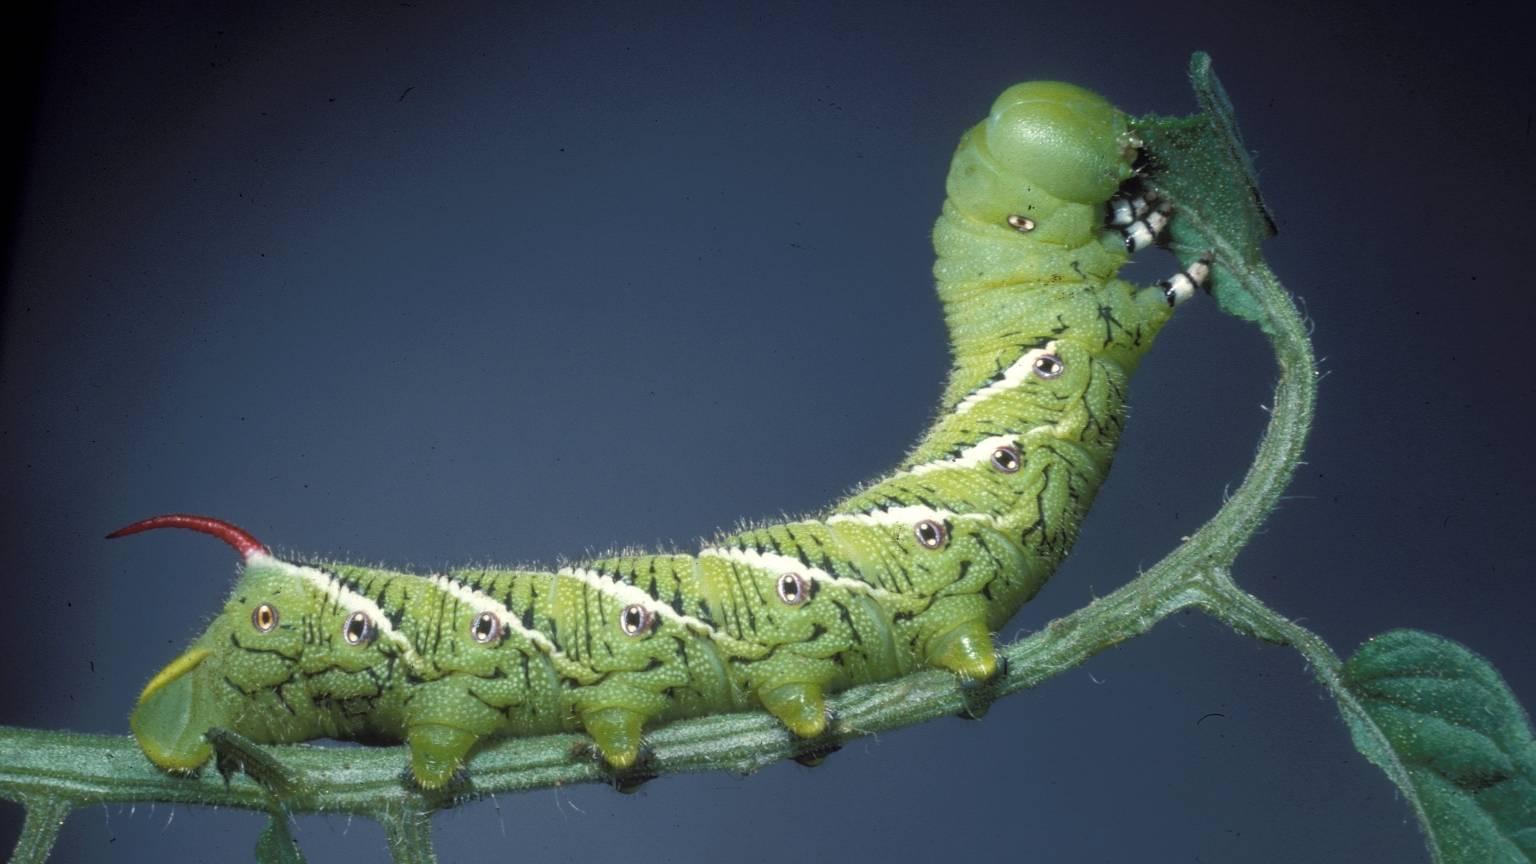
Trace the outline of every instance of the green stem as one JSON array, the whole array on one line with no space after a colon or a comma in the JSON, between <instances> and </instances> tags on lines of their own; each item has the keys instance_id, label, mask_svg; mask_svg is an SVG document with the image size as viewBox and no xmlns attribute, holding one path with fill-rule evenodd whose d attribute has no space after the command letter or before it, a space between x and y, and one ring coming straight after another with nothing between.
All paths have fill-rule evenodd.
<instances>
[{"instance_id":1,"label":"green stem","mask_svg":"<svg viewBox=\"0 0 1536 864\"><path fill-rule=\"evenodd\" d=\"M25 799L26 813L23 828L12 855L10 864L40 864L46 860L56 841L60 828L71 811L76 805L67 799L49 796Z\"/></svg>"},{"instance_id":2,"label":"green stem","mask_svg":"<svg viewBox=\"0 0 1536 864\"><path fill-rule=\"evenodd\" d=\"M436 864L437 859L430 839L431 813L410 809L403 809L381 819L393 860L399 864Z\"/></svg>"},{"instance_id":3,"label":"green stem","mask_svg":"<svg viewBox=\"0 0 1536 864\"><path fill-rule=\"evenodd\" d=\"M1199 212L1186 207L1179 217L1209 239L1217 257L1261 307L1280 373L1270 410L1271 419L1258 446L1258 453L1239 489L1230 497L1217 514L1159 566L1181 567L1194 559L1229 566L1276 505L1299 463L1312 422L1316 391L1316 374L1312 350L1304 322L1291 297L1263 263L1244 264L1241 256Z\"/></svg>"}]
</instances>

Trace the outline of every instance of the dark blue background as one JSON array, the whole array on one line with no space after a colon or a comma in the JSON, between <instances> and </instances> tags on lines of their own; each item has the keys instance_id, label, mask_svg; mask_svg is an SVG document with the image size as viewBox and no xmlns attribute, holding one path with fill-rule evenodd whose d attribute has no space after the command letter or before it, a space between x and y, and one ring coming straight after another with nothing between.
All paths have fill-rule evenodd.
<instances>
[{"instance_id":1,"label":"dark blue background","mask_svg":"<svg viewBox=\"0 0 1536 864\"><path fill-rule=\"evenodd\" d=\"M1413 625L1460 639L1494 661L1528 705L1532 700L1531 373L1532 73L1515 24L1487 5L1427 17L1395 3L1355 12L1304 1L1253 5L1164 3L693 7L662 15L625 4L240 4L240 12L158 1L101 8L64 3L44 26L13 31L23 96L9 235L0 377L0 544L7 592L0 614L0 723L122 734L137 691L221 603L236 562L218 543L177 533L102 543L106 530L164 510L201 511L237 521L280 550L424 568L467 562L552 562L618 546L681 543L744 519L811 510L894 463L927 422L947 367L928 238L954 142L1008 83L1051 77L1091 86L1131 112L1194 110L1184 71L1191 50L1209 50L1231 95L1281 229L1269 261L1313 317L1325 379L1308 461L1285 504L1239 561L1239 581L1346 652L1380 630ZM931 860L1347 862L1427 860L1409 811L1384 776L1353 752L1333 706L1292 651L1257 645L1194 613L997 707L981 722L941 721L853 745L815 772L787 763L754 776L667 777L626 798L596 785L502 797L435 818L442 860ZM1184 307L1138 376L1123 453L1071 560L1004 635L1032 631L1150 565L1215 509L1249 463L1274 374L1263 339L1204 300ZM242 812L116 806L78 811L67 823L56 861L244 860L263 818ZM309 860L381 860L386 854L376 825L340 816L296 820ZM20 809L5 804L0 848L10 848ZM1170 264L1151 253L1138 278L1156 279Z\"/></svg>"}]
</instances>

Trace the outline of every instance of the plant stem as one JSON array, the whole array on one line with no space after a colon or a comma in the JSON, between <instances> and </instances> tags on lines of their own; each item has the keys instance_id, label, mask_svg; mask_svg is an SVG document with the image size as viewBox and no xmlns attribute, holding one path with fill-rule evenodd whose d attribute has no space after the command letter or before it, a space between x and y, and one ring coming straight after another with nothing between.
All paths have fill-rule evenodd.
<instances>
[{"instance_id":1,"label":"plant stem","mask_svg":"<svg viewBox=\"0 0 1536 864\"><path fill-rule=\"evenodd\" d=\"M73 802L63 798L49 796L25 799L26 811L24 825L11 859L12 864L40 864L46 860L56 841L60 829L64 821L75 806Z\"/></svg>"},{"instance_id":2,"label":"plant stem","mask_svg":"<svg viewBox=\"0 0 1536 864\"><path fill-rule=\"evenodd\" d=\"M394 861L400 864L436 864L437 859L430 839L431 813L406 809L397 812L382 820L391 854Z\"/></svg>"},{"instance_id":3,"label":"plant stem","mask_svg":"<svg viewBox=\"0 0 1536 864\"><path fill-rule=\"evenodd\" d=\"M1183 568L1196 560L1226 567L1232 563L1278 502L1299 463L1312 420L1316 393L1316 375L1312 350L1303 321L1290 296L1263 263L1243 264L1238 254L1215 230L1204 224L1200 212L1186 209L1179 216L1211 240L1219 261L1224 262L1263 310L1280 374L1269 411L1271 419L1258 446L1258 452L1243 482L1213 518L1207 522L1186 542L1156 566Z\"/></svg>"}]
</instances>

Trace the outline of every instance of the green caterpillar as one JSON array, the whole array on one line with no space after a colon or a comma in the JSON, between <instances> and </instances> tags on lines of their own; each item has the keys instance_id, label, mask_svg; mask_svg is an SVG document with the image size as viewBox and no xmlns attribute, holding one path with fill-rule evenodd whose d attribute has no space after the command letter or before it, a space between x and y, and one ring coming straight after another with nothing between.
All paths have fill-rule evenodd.
<instances>
[{"instance_id":1,"label":"green caterpillar","mask_svg":"<svg viewBox=\"0 0 1536 864\"><path fill-rule=\"evenodd\" d=\"M1131 253L1157 240L1169 208L1134 192L1138 141L1127 117L1095 94L1067 84L1036 82L1012 86L996 101L988 118L963 136L947 179L947 199L934 232L937 280L956 359L937 420L899 468L814 517L759 527L716 539L697 554L623 555L547 572L474 568L425 576L332 562L283 561L233 524L176 513L135 523L108 536L174 526L220 536L244 557L244 568L225 607L192 645L147 683L130 721L145 755L168 772L194 772L213 755L204 733L220 726L259 742L292 742L320 737L408 744L412 776L427 789L452 780L478 743L492 737L583 729L616 771L637 763L645 727L678 718L761 706L806 739L828 729L824 694L928 666L980 681L997 673L993 634L1037 591L1066 554L1110 463L1123 424L1126 381L1175 306L1202 285L1210 268L1203 260L1155 287L1137 288L1114 277Z\"/></svg>"}]
</instances>

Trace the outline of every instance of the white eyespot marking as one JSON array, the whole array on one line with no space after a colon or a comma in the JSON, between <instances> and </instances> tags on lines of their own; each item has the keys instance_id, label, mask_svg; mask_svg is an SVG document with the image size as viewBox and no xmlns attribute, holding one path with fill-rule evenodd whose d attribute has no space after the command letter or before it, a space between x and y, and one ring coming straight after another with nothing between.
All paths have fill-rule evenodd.
<instances>
[{"instance_id":1,"label":"white eyespot marking","mask_svg":"<svg viewBox=\"0 0 1536 864\"><path fill-rule=\"evenodd\" d=\"M264 633L269 632L277 626L279 619L278 610L270 604L262 603L252 613L252 625L259 632Z\"/></svg>"},{"instance_id":2,"label":"white eyespot marking","mask_svg":"<svg viewBox=\"0 0 1536 864\"><path fill-rule=\"evenodd\" d=\"M343 637L350 645L365 645L373 640L376 632L372 619L364 612L358 611L349 616L343 627Z\"/></svg>"},{"instance_id":3,"label":"white eyespot marking","mask_svg":"<svg viewBox=\"0 0 1536 864\"><path fill-rule=\"evenodd\" d=\"M1028 233L1034 230L1036 226L1036 222L1031 218L1015 214L1007 217L1007 224L1020 233Z\"/></svg>"},{"instance_id":4,"label":"white eyespot marking","mask_svg":"<svg viewBox=\"0 0 1536 864\"><path fill-rule=\"evenodd\" d=\"M563 654L546 635L538 630L523 626L518 616L505 606L491 598L445 575L435 574L430 579L434 587L450 595L475 613L477 619L486 614L494 616L501 625L503 635L510 632L517 633L545 654L554 657L559 657Z\"/></svg>"},{"instance_id":5,"label":"white eyespot marking","mask_svg":"<svg viewBox=\"0 0 1536 864\"><path fill-rule=\"evenodd\" d=\"M409 641L404 635L396 631L382 611L372 600L345 587L336 576L313 567L297 565L283 561L263 552L256 552L246 558L247 566L264 566L280 570L307 583L322 594L330 603L346 611L364 613L373 625L376 636L387 640L398 649L401 657L411 666L421 669L421 659Z\"/></svg>"},{"instance_id":6,"label":"white eyespot marking","mask_svg":"<svg viewBox=\"0 0 1536 864\"><path fill-rule=\"evenodd\" d=\"M975 406L996 396L1009 392L1023 384L1034 372L1035 364L1038 359L1047 355L1057 357L1058 343L1053 340L1045 345L1028 351L1005 370L1001 377L968 395L955 406L954 413L959 414L972 410Z\"/></svg>"},{"instance_id":7,"label":"white eyespot marking","mask_svg":"<svg viewBox=\"0 0 1536 864\"><path fill-rule=\"evenodd\" d=\"M915 523L914 532L919 544L928 549L935 550L942 548L946 543L948 534L942 522L926 519Z\"/></svg>"},{"instance_id":8,"label":"white eyespot marking","mask_svg":"<svg viewBox=\"0 0 1536 864\"><path fill-rule=\"evenodd\" d=\"M811 591L811 583L798 572L789 572L780 575L776 585L776 589L779 599L787 605L794 607L802 605L809 599Z\"/></svg>"},{"instance_id":9,"label":"white eyespot marking","mask_svg":"<svg viewBox=\"0 0 1536 864\"><path fill-rule=\"evenodd\" d=\"M978 467L987 464L997 449L1016 446L1016 437L1011 435L989 436L964 449L955 457L914 465L905 473L909 475L920 475L934 471L950 469L966 469Z\"/></svg>"},{"instance_id":10,"label":"white eyespot marking","mask_svg":"<svg viewBox=\"0 0 1536 864\"><path fill-rule=\"evenodd\" d=\"M877 597L893 596L890 592L858 579L839 577L818 568L808 566L798 558L775 553L759 552L755 550L730 548L705 548L700 553L700 557L716 557L774 574L776 579L790 573L798 574L809 582L823 585L840 587L844 589ZM843 517L833 516L828 521L834 521ZM857 517L849 516L847 521L854 521Z\"/></svg>"},{"instance_id":11,"label":"white eyespot marking","mask_svg":"<svg viewBox=\"0 0 1536 864\"><path fill-rule=\"evenodd\" d=\"M646 606L639 604L631 604L621 610L619 621L621 630L628 636L639 636L650 631L654 625L655 621L652 613Z\"/></svg>"},{"instance_id":12,"label":"white eyespot marking","mask_svg":"<svg viewBox=\"0 0 1536 864\"><path fill-rule=\"evenodd\" d=\"M1001 473L1010 474L1017 472L1022 464L1019 451L1015 445L1007 444L996 447L990 455L990 463L994 469Z\"/></svg>"},{"instance_id":13,"label":"white eyespot marking","mask_svg":"<svg viewBox=\"0 0 1536 864\"><path fill-rule=\"evenodd\" d=\"M1065 365L1058 356L1052 353L1046 353L1035 359L1032 369L1034 375L1043 380L1051 380L1059 377L1065 372Z\"/></svg>"},{"instance_id":14,"label":"white eyespot marking","mask_svg":"<svg viewBox=\"0 0 1536 864\"><path fill-rule=\"evenodd\" d=\"M494 643L499 640L502 634L502 626L499 618L493 612L482 612L473 619L470 630L471 636L476 642L484 644Z\"/></svg>"},{"instance_id":15,"label":"white eyespot marking","mask_svg":"<svg viewBox=\"0 0 1536 864\"><path fill-rule=\"evenodd\" d=\"M659 602L637 586L610 578L594 571L581 568L566 567L558 570L554 578L572 578L603 594L612 597L627 606L640 606L650 611L657 620L666 619L680 624L694 632L705 635L715 635L715 629L702 619L676 612L669 604Z\"/></svg>"}]
</instances>

